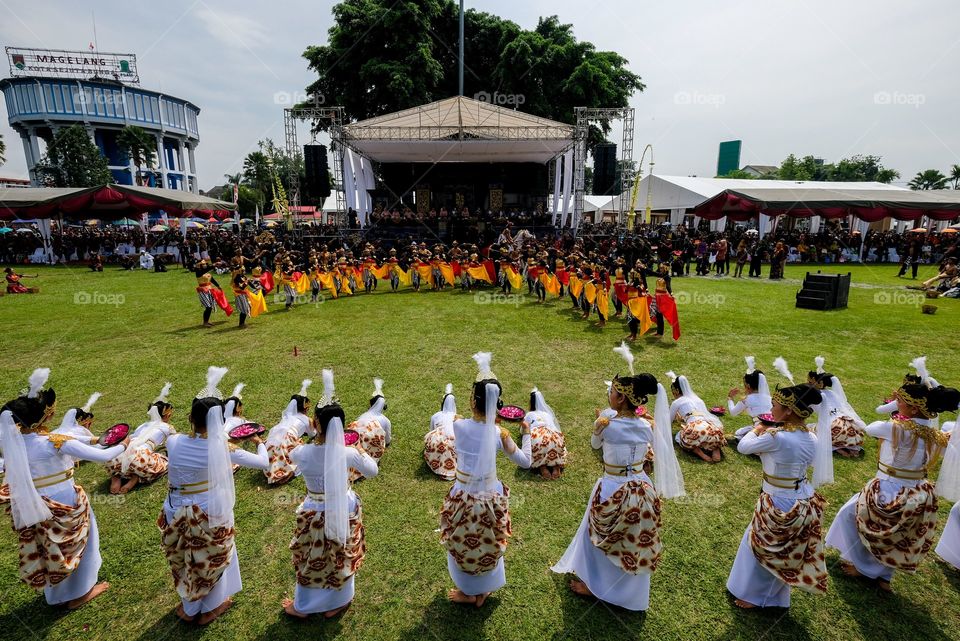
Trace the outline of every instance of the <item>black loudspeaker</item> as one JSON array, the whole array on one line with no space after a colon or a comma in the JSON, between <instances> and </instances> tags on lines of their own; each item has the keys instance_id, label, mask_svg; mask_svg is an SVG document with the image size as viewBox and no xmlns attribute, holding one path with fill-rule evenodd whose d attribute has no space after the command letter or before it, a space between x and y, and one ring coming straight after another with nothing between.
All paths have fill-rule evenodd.
<instances>
[{"instance_id":1,"label":"black loudspeaker","mask_svg":"<svg viewBox=\"0 0 960 641\"><path fill-rule=\"evenodd\" d=\"M305 190L308 195L314 198L325 198L331 195L327 156L327 149L324 145L310 144L303 147L305 178Z\"/></svg>"},{"instance_id":2,"label":"black loudspeaker","mask_svg":"<svg viewBox=\"0 0 960 641\"><path fill-rule=\"evenodd\" d=\"M616 163L617 145L613 143L599 143L595 148L593 153L594 159L593 186L593 193L596 195L612 195L615 190L616 174Z\"/></svg>"}]
</instances>

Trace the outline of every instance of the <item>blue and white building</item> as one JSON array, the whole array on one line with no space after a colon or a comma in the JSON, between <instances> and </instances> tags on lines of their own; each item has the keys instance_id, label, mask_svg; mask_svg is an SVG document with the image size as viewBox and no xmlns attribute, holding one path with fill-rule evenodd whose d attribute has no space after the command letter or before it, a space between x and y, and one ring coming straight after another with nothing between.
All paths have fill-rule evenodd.
<instances>
[{"instance_id":1,"label":"blue and white building","mask_svg":"<svg viewBox=\"0 0 960 641\"><path fill-rule=\"evenodd\" d=\"M135 184L136 169L132 161L117 147L117 137L124 126L135 125L152 134L156 140L156 160L151 170L141 166L144 183L154 186L198 192L195 150L199 143L198 120L200 109L189 101L167 94L148 90L122 80L118 73L112 78L49 77L21 75L0 80L0 89L3 93L10 126L20 135L32 184L37 185L35 168L42 155L40 141L49 142L57 130L77 124L82 125L107 159L109 168L118 184Z\"/></svg>"}]
</instances>

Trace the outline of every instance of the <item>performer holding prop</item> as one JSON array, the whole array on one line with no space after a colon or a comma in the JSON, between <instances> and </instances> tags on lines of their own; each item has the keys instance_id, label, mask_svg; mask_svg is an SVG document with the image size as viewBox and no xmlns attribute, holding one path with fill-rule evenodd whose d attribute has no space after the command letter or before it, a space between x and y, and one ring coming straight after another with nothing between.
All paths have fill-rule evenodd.
<instances>
[{"instance_id":1,"label":"performer holding prop","mask_svg":"<svg viewBox=\"0 0 960 641\"><path fill-rule=\"evenodd\" d=\"M137 427L130 436L130 442L125 452L106 463L106 469L111 475L110 494L125 494L141 483L151 483L166 474L168 467L168 460L166 456L156 451L164 446L168 437L177 431L169 424L174 407L166 401L172 386L168 381L163 387L160 394L148 408L148 421Z\"/></svg>"}]
</instances>

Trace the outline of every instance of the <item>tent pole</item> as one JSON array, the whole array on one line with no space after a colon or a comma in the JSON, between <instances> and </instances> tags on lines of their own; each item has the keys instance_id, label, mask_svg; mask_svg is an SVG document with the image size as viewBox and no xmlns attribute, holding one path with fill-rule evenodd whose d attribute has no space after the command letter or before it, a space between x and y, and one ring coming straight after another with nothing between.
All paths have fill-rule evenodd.
<instances>
[{"instance_id":1,"label":"tent pole","mask_svg":"<svg viewBox=\"0 0 960 641\"><path fill-rule=\"evenodd\" d=\"M460 0L459 25L459 54L458 59L459 77L459 96L464 96L464 0Z\"/></svg>"}]
</instances>

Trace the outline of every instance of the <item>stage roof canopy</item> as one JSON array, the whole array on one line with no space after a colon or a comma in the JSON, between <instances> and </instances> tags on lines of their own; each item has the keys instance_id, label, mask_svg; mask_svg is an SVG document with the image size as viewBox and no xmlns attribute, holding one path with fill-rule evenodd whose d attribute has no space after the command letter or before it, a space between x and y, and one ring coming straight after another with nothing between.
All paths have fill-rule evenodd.
<instances>
[{"instance_id":1,"label":"stage roof canopy","mask_svg":"<svg viewBox=\"0 0 960 641\"><path fill-rule=\"evenodd\" d=\"M113 184L91 188L0 188L0 219L41 219L62 215L68 218L88 218L119 219L145 212L161 209L170 214L179 215L196 212L207 216L236 209L236 205L180 190Z\"/></svg>"},{"instance_id":2,"label":"stage roof canopy","mask_svg":"<svg viewBox=\"0 0 960 641\"><path fill-rule=\"evenodd\" d=\"M851 215L868 222L875 222L888 217L903 221L918 220L924 216L934 220L951 220L960 216L960 191L934 190L861 189L844 187L812 188L808 184L792 188L742 187L727 189L692 209L692 214L711 220L727 216L734 220L748 220L761 213L772 216L785 215L792 217L820 216L829 219L841 218Z\"/></svg>"},{"instance_id":3,"label":"stage roof canopy","mask_svg":"<svg viewBox=\"0 0 960 641\"><path fill-rule=\"evenodd\" d=\"M453 97L443 100L347 125L343 129L345 143L371 160L388 163L485 162L495 163L548 162L572 144L573 126L465 97Z\"/></svg>"}]
</instances>

